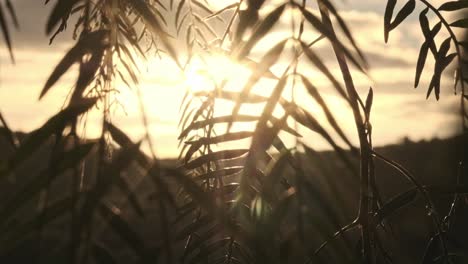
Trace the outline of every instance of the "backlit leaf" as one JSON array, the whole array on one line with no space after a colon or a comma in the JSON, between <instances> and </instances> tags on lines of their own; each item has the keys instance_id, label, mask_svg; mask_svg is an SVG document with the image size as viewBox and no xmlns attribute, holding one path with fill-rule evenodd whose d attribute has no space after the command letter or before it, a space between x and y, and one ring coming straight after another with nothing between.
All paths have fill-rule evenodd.
<instances>
[{"instance_id":1,"label":"backlit leaf","mask_svg":"<svg viewBox=\"0 0 468 264\"><path fill-rule=\"evenodd\" d=\"M406 3L396 16L394 21L392 22L390 26L390 30L392 30L394 29L410 15L414 10L416 5L416 1L415 0L411 0Z\"/></svg>"},{"instance_id":2,"label":"backlit leaf","mask_svg":"<svg viewBox=\"0 0 468 264\"><path fill-rule=\"evenodd\" d=\"M391 22L395 6L397 2L397 0L388 0L387 3L384 16L384 39L386 43L388 42L389 34L391 30Z\"/></svg>"},{"instance_id":3,"label":"backlit leaf","mask_svg":"<svg viewBox=\"0 0 468 264\"><path fill-rule=\"evenodd\" d=\"M462 1L453 1L444 3L437 9L440 11L454 11L459 10L464 8L468 8L468 2L466 1L460 0Z\"/></svg>"}]
</instances>

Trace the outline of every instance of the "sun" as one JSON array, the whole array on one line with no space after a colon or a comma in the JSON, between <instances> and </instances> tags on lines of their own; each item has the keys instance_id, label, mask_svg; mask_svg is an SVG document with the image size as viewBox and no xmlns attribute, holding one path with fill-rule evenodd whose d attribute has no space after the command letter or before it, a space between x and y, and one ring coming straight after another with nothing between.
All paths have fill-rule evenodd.
<instances>
[{"instance_id":1,"label":"sun","mask_svg":"<svg viewBox=\"0 0 468 264\"><path fill-rule=\"evenodd\" d=\"M184 73L184 86L193 93L204 91L211 91L222 87L220 86L224 83L223 89L227 90L240 91L242 90L242 85L247 79L251 72L252 71L245 66L235 62L228 57L220 54L214 54L203 58L197 57L191 60Z\"/></svg>"}]
</instances>

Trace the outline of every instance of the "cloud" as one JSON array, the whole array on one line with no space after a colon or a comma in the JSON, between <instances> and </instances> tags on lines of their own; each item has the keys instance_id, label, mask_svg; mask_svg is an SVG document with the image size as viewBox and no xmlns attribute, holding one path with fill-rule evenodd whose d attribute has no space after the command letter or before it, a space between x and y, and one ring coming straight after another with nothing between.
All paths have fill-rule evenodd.
<instances>
[{"instance_id":1,"label":"cloud","mask_svg":"<svg viewBox=\"0 0 468 264\"><path fill-rule=\"evenodd\" d=\"M444 78L442 98L438 104L432 99L425 101L426 91L432 69L429 62L426 67L420 87L413 90L414 72L419 48L423 39L416 14L412 16L403 24L392 32L389 43L385 44L383 40L383 14L386 1L356 1L335 1L341 8L341 14L349 25L358 43L370 62L373 81L363 75L353 71L354 80L357 88L364 98L370 86L374 87L375 97L373 123L378 144L385 144L399 139L409 133L414 138L427 138L433 135L449 135L449 130L440 129L456 122L453 112L455 97L451 96L450 79ZM74 24L69 25L68 32L59 37L53 45L49 46L44 27L54 1L44 8L43 1L33 0L16 0L15 4L21 24L21 31L13 33L17 65L9 65L5 50L0 50L1 67L0 76L0 109L8 119L14 129L29 130L38 127L50 116L59 110L76 78L76 71L72 71L61 79L43 101L37 102L37 96L53 68L73 44L70 32ZM149 57L147 62L142 62L141 86L148 115L150 115L150 129L157 146L161 148L161 155L174 156L177 151L174 147L177 142L176 137L178 130L176 124L179 118L179 104L184 94L182 78L174 64ZM301 71L317 85L335 109L339 109L339 118L345 125L346 132L350 134L354 133L354 125L344 102L337 97L333 87L310 63L300 63ZM136 140L140 139L144 132L138 109L138 101L134 92L125 88L120 96L121 100L127 105L127 113L119 110L115 121ZM289 17L285 16L269 36L258 43L253 53L257 59L282 38L290 37ZM335 57L325 39L314 48L331 70L338 80L342 79ZM319 115L321 111L306 94L302 92L300 96L313 112ZM89 128L98 132L100 120L97 115L89 120ZM283 56L275 72L289 64L288 56ZM306 31L304 37L309 41L319 36L316 32ZM217 8L221 8L230 1L214 1ZM273 5L279 1L269 1ZM174 23L171 18L167 23Z\"/></svg>"}]
</instances>

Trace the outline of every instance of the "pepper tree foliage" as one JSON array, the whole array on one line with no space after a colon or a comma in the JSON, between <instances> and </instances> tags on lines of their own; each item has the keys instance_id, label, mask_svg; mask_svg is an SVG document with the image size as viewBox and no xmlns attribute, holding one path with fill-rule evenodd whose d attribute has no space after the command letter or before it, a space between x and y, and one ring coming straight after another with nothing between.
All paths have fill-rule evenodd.
<instances>
[{"instance_id":1,"label":"pepper tree foliage","mask_svg":"<svg viewBox=\"0 0 468 264\"><path fill-rule=\"evenodd\" d=\"M388 216L420 197L434 226L422 263L462 263L466 259L451 241L451 223L467 190L463 183L444 191L454 198L449 212L443 216L434 204L432 191L401 165L377 153L372 146L371 110L374 98L372 88L363 100L357 92L350 67L367 74L368 66L364 52L359 48L345 21L330 0L292 1L241 0L214 11L208 2L199 0L60 0L47 2L52 7L46 28L52 44L56 35L66 30L73 30L75 43L52 72L39 97L44 97L73 65L79 65L76 82L65 107L20 143L1 117L5 135L13 150L9 158L1 163L1 177L12 177L25 160L45 144L52 145L48 165L17 191L0 207L1 255L7 255L32 236L40 245L47 235L47 228L54 220L69 216L69 236L57 247L52 256L71 263L118 263L121 254L106 243L100 228L108 227L123 241L136 263L314 263L323 261L321 254L336 239L353 230L358 231L350 250L333 251L333 261L377 263L398 261L398 256L392 256L387 246L391 231ZM138 89L138 60L147 56L149 51L169 57L182 72L196 59L220 53L252 70L240 92L224 89L231 80L213 78L213 89L187 93L182 105L180 142L182 146L179 168L163 166L154 155L150 159L139 150L141 142L135 143L120 129L114 126L110 114L117 81ZM430 50L434 60L434 72L426 95L440 97L442 75L453 61L457 60L454 89L461 94L460 114L463 126L463 142L466 146L466 60L464 52L468 45L458 39L453 28L468 28L467 18L449 23L443 12L462 12L468 5L466 1L449 1L437 8L425 0L404 2L401 10L396 10L397 0L388 0L383 18L385 39L415 10L416 2L426 7L419 15L424 40L416 67L415 87L418 85ZM301 133L316 133L332 147L343 164L358 177L359 204L355 219L332 234L320 234L320 224L315 221L314 209L321 201L303 164L318 158L312 147L304 144ZM154 192L151 200L156 206L159 233L150 244L130 221L130 215L145 219L147 213L141 203L143 199L126 173L136 165L140 170L143 183L150 182ZM359 144L355 146L344 132L333 108L329 106L304 63L308 64L325 77L353 115ZM378 172L374 170L374 159L380 159L400 172L415 187L386 201L382 199L376 184ZM86 113L96 107L102 111L102 134L98 141L90 141L80 137L77 131ZM290 36L276 41L267 51L253 51L259 41L271 35L280 22L290 26ZM287 98L286 91L303 89L325 115L327 124L322 124L309 106L295 103L294 96ZM336 58L342 77L335 76L315 47L318 42L327 42ZM5 41L12 55L10 33L3 4L18 25L11 1L0 2L0 24ZM53 182L65 177L72 183L66 197L54 200ZM18 210L32 202L38 204L38 212L30 219L20 218ZM254 87L266 79L273 83L269 96L255 94ZM261 115L242 114L241 107L253 104L262 107ZM232 113L217 116L216 105L232 102ZM254 130L234 131L233 127L244 122L254 123ZM460 158L459 179L466 174L466 155ZM296 138L296 144L290 147L281 140L286 133ZM85 173L83 165L93 161L97 168L94 174ZM450 36L437 45L438 32L447 31ZM233 147L225 143L249 141L246 148ZM108 198L116 189L124 201L114 201ZM109 157L114 142L121 147L115 157ZM431 27L427 17L431 11L438 21ZM273 71L281 57L288 63ZM329 237L319 244L315 243L317 237ZM305 36L315 35L316 39L308 43ZM152 146L148 130L145 139ZM359 168L355 167L353 159L359 160ZM181 46L185 47L186 53L179 52Z\"/></svg>"}]
</instances>

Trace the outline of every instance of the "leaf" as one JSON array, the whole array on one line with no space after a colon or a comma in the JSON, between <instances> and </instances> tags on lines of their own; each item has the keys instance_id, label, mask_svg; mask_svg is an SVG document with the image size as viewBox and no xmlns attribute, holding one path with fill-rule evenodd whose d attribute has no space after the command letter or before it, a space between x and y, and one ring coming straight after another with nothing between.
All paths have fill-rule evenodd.
<instances>
[{"instance_id":1,"label":"leaf","mask_svg":"<svg viewBox=\"0 0 468 264\"><path fill-rule=\"evenodd\" d=\"M262 58L258 65L257 70L253 71L243 88L239 96L237 97L235 105L233 108L232 113L233 118L236 119L239 111L244 101L244 98L249 96L250 92L254 85L258 82L274 63L276 63L284 49L285 44L287 43L287 39L278 43L265 54ZM232 125L231 121L228 125L228 132Z\"/></svg>"},{"instance_id":2,"label":"leaf","mask_svg":"<svg viewBox=\"0 0 468 264\"><path fill-rule=\"evenodd\" d=\"M191 4L192 2L193 4L209 14L213 14L214 12L204 4L196 0L191 0Z\"/></svg>"},{"instance_id":3,"label":"leaf","mask_svg":"<svg viewBox=\"0 0 468 264\"><path fill-rule=\"evenodd\" d=\"M225 168L214 171L211 171L207 173L199 175L194 176L195 180L199 181L203 181L209 179L216 179L222 177L234 175L242 171L243 167L232 167L228 168Z\"/></svg>"},{"instance_id":4,"label":"leaf","mask_svg":"<svg viewBox=\"0 0 468 264\"><path fill-rule=\"evenodd\" d=\"M16 61L14 59L12 48L12 45L9 31L8 26L5 19L5 14L2 6L0 2L0 26L3 33L3 36L9 51L12 62Z\"/></svg>"},{"instance_id":5,"label":"leaf","mask_svg":"<svg viewBox=\"0 0 468 264\"><path fill-rule=\"evenodd\" d=\"M117 234L122 238L122 240L126 242L128 246L134 250L141 258L146 258L147 253L145 251L146 247L144 242L136 232L132 228L132 226L122 218L120 214L120 210L116 207L110 208L106 205L100 203L99 210L100 213L110 226L115 232Z\"/></svg>"},{"instance_id":6,"label":"leaf","mask_svg":"<svg viewBox=\"0 0 468 264\"><path fill-rule=\"evenodd\" d=\"M214 97L223 99L231 101L236 101L240 99L238 99L242 94L241 92L223 91L217 92L213 94L214 93L202 92L204 91L195 93L195 96L214 96ZM242 99L244 104L257 104L267 102L268 98L263 96L251 93L249 93Z\"/></svg>"},{"instance_id":7,"label":"leaf","mask_svg":"<svg viewBox=\"0 0 468 264\"><path fill-rule=\"evenodd\" d=\"M181 19L179 24L176 29L176 34L178 37L180 33L180 29L181 30L185 20L186 20L189 14L189 12L187 12L183 15L182 19Z\"/></svg>"},{"instance_id":8,"label":"leaf","mask_svg":"<svg viewBox=\"0 0 468 264\"><path fill-rule=\"evenodd\" d=\"M452 2L447 2L442 4L438 9L440 11L456 11L464 8L468 8L468 2L466 1L450 1Z\"/></svg>"},{"instance_id":9,"label":"leaf","mask_svg":"<svg viewBox=\"0 0 468 264\"><path fill-rule=\"evenodd\" d=\"M181 12L185 3L185 0L181 0L178 5L175 17L175 22L176 26L179 25L179 20Z\"/></svg>"},{"instance_id":10,"label":"leaf","mask_svg":"<svg viewBox=\"0 0 468 264\"><path fill-rule=\"evenodd\" d=\"M212 219L209 215L205 215L203 216L184 227L181 231L176 234L175 239L176 241L184 239L190 235L199 232L201 228L203 228L207 226L212 223Z\"/></svg>"},{"instance_id":11,"label":"leaf","mask_svg":"<svg viewBox=\"0 0 468 264\"><path fill-rule=\"evenodd\" d=\"M432 236L429 241L426 247L426 248L422 262L422 264L430 264L434 263L434 259L439 255L440 239L441 239L439 234L435 234L437 235Z\"/></svg>"},{"instance_id":12,"label":"leaf","mask_svg":"<svg viewBox=\"0 0 468 264\"><path fill-rule=\"evenodd\" d=\"M188 163L189 161L192 157L203 145L203 144L199 142L195 142L197 143L190 144L190 148L188 149L186 154L185 155L184 160L184 164Z\"/></svg>"},{"instance_id":13,"label":"leaf","mask_svg":"<svg viewBox=\"0 0 468 264\"><path fill-rule=\"evenodd\" d=\"M390 30L392 30L396 28L402 22L414 11L416 4L415 0L411 0L406 3L396 16L394 21L392 22L390 26Z\"/></svg>"},{"instance_id":14,"label":"leaf","mask_svg":"<svg viewBox=\"0 0 468 264\"><path fill-rule=\"evenodd\" d=\"M117 183L116 184L123 193L125 198L129 202L131 206L140 217L144 217L145 215L144 209L143 209L138 200L137 196L136 192L135 194L136 187L134 191L130 186L122 177L118 177Z\"/></svg>"},{"instance_id":15,"label":"leaf","mask_svg":"<svg viewBox=\"0 0 468 264\"><path fill-rule=\"evenodd\" d=\"M296 4L293 4L300 9L303 15L311 25L321 33L321 34L329 39L329 41L335 45L337 49L341 50L354 66L358 69L363 73L367 75L367 73L360 63L356 59L350 52L329 28L322 23L320 19L319 19L305 8ZM309 48L311 46L305 45ZM321 40L320 36L318 39ZM363 58L361 59L366 61ZM316 42L311 42L314 43Z\"/></svg>"},{"instance_id":16,"label":"leaf","mask_svg":"<svg viewBox=\"0 0 468 264\"><path fill-rule=\"evenodd\" d=\"M110 134L113 140L119 144L122 148L127 149L134 145L134 144L128 136L121 130L111 123L107 122L105 122L106 129ZM136 154L135 160L138 161L141 166L145 168L149 166L151 164L150 163L147 158L141 151Z\"/></svg>"},{"instance_id":17,"label":"leaf","mask_svg":"<svg viewBox=\"0 0 468 264\"><path fill-rule=\"evenodd\" d=\"M189 141L185 143L187 144L196 144L207 145L216 144L229 141L232 141L244 139L252 136L253 132L249 131L239 131L241 132L236 132L228 133L221 135L209 138L205 137L199 139L195 141Z\"/></svg>"},{"instance_id":18,"label":"leaf","mask_svg":"<svg viewBox=\"0 0 468 264\"><path fill-rule=\"evenodd\" d=\"M394 10L397 0L388 0L387 3L384 16L384 39L386 44L388 42L389 34L391 30L391 21L393 14Z\"/></svg>"},{"instance_id":19,"label":"leaf","mask_svg":"<svg viewBox=\"0 0 468 264\"><path fill-rule=\"evenodd\" d=\"M343 19L339 14L336 9L331 3L331 2L327 0L324 0L320 2L325 5L328 10L334 15L345 35L350 42L353 47L358 54L363 63L367 65L367 63L365 57L362 52L358 47L352 35L350 30Z\"/></svg>"},{"instance_id":20,"label":"leaf","mask_svg":"<svg viewBox=\"0 0 468 264\"><path fill-rule=\"evenodd\" d=\"M224 12L231 9L235 8L239 6L239 3L234 3L232 4L227 6L206 17L204 19L206 20L214 17L219 15Z\"/></svg>"},{"instance_id":21,"label":"leaf","mask_svg":"<svg viewBox=\"0 0 468 264\"><path fill-rule=\"evenodd\" d=\"M74 104L82 98L86 88L94 79L96 73L101 65L101 62L104 55L104 49L100 49L99 47L96 47L96 51L92 55L89 61L81 63L80 66L78 79L75 86L73 93L70 100L70 104Z\"/></svg>"},{"instance_id":22,"label":"leaf","mask_svg":"<svg viewBox=\"0 0 468 264\"><path fill-rule=\"evenodd\" d=\"M79 0L58 0L51 13L47 22L46 29L46 33L47 35L51 34L53 28L57 26L60 22L60 21L65 19L69 16L71 11L73 7Z\"/></svg>"},{"instance_id":23,"label":"leaf","mask_svg":"<svg viewBox=\"0 0 468 264\"><path fill-rule=\"evenodd\" d=\"M314 99L321 107L323 112L324 112L327 119L330 124L335 130L338 134L346 143L351 149L355 148L352 144L347 137L339 124L336 120L332 112L318 91L318 90L306 77L301 74L301 78L304 85L309 93Z\"/></svg>"},{"instance_id":24,"label":"leaf","mask_svg":"<svg viewBox=\"0 0 468 264\"><path fill-rule=\"evenodd\" d=\"M15 193L4 205L1 209L0 212L1 219L5 219L12 216L23 204L25 202L31 199L53 181L55 177L59 175L66 170L74 167L90 153L95 144L96 143L88 143L86 144L80 145L69 151L64 152L55 163L57 164L55 173L53 175L54 177L49 177L50 171L47 169L43 171L29 182L20 190Z\"/></svg>"},{"instance_id":25,"label":"leaf","mask_svg":"<svg viewBox=\"0 0 468 264\"><path fill-rule=\"evenodd\" d=\"M375 218L375 225L380 224L383 220L396 211L414 201L417 195L417 189L411 189L411 190L401 193L386 203L376 212L374 216Z\"/></svg>"},{"instance_id":26,"label":"leaf","mask_svg":"<svg viewBox=\"0 0 468 264\"><path fill-rule=\"evenodd\" d=\"M10 0L6 0L6 5L8 12L9 12L14 24L14 25L17 29L19 28L19 24L17 16L14 8Z\"/></svg>"},{"instance_id":27,"label":"leaf","mask_svg":"<svg viewBox=\"0 0 468 264\"><path fill-rule=\"evenodd\" d=\"M1 240L7 242L2 245L8 245L9 248L14 247L16 243L29 234L35 231L38 231L38 223L48 223L59 217L64 215L68 213L74 202L74 197L67 197L63 199L56 202L44 209L42 213L38 216L31 219L29 219L25 222L8 229L4 231ZM1 248L0 252L8 250L5 248Z\"/></svg>"},{"instance_id":28,"label":"leaf","mask_svg":"<svg viewBox=\"0 0 468 264\"><path fill-rule=\"evenodd\" d=\"M258 120L258 117L256 116L242 115L238 115L236 119L234 121L234 118L230 115L226 116L221 116L194 122L182 131L178 138L179 140L186 137L190 131L206 127L207 126L212 126L216 124L227 122L252 122Z\"/></svg>"},{"instance_id":29,"label":"leaf","mask_svg":"<svg viewBox=\"0 0 468 264\"><path fill-rule=\"evenodd\" d=\"M239 52L237 58L240 59L248 55L248 54L252 48L260 39L264 37L267 32L277 23L285 8L286 4L282 4L266 16L265 18L255 29L251 36L243 46Z\"/></svg>"},{"instance_id":30,"label":"leaf","mask_svg":"<svg viewBox=\"0 0 468 264\"><path fill-rule=\"evenodd\" d=\"M283 74L283 75L277 83L272 92L264 108L261 116L257 124L252 141L252 146L254 146L256 142L261 142L263 143L258 145L260 152L261 151L266 150L267 147L271 144L266 142L274 140L274 137L271 138L265 137L267 135L262 135L264 129L267 128L267 123L269 119L273 116L273 112L277 104L280 99L286 84L287 80L287 75ZM287 116L287 114L284 115Z\"/></svg>"},{"instance_id":31,"label":"leaf","mask_svg":"<svg viewBox=\"0 0 468 264\"><path fill-rule=\"evenodd\" d=\"M370 88L366 99L365 106L365 112L368 119L370 116L371 111L373 103L373 90L371 86Z\"/></svg>"},{"instance_id":32,"label":"leaf","mask_svg":"<svg viewBox=\"0 0 468 264\"><path fill-rule=\"evenodd\" d=\"M468 18L463 18L465 19L461 19L454 22L449 25L452 27L457 27L464 28L468 28Z\"/></svg>"},{"instance_id":33,"label":"leaf","mask_svg":"<svg viewBox=\"0 0 468 264\"><path fill-rule=\"evenodd\" d=\"M433 36L431 36L431 31L429 26L429 22L427 17L427 13L429 9L430 8L426 8L420 13L419 18L420 26L424 36L425 36L426 42L430 41L431 39L433 42ZM434 47L435 49L435 45L434 43ZM434 51L433 53L435 53Z\"/></svg>"},{"instance_id":34,"label":"leaf","mask_svg":"<svg viewBox=\"0 0 468 264\"><path fill-rule=\"evenodd\" d=\"M276 160L269 161L270 162L265 170L265 178L262 184L262 195L270 202L274 202L278 199L277 195L275 191L278 185L283 177L286 168L291 158L291 150L285 149L279 153L279 155Z\"/></svg>"},{"instance_id":35,"label":"leaf","mask_svg":"<svg viewBox=\"0 0 468 264\"><path fill-rule=\"evenodd\" d=\"M167 33L164 31L153 12L149 9L148 5L149 4L142 0L135 0L127 2L132 5L136 12L140 14L146 26L152 30L159 38L168 53L180 68L183 68L180 63L178 59L177 53L174 48L169 41L167 37Z\"/></svg>"},{"instance_id":36,"label":"leaf","mask_svg":"<svg viewBox=\"0 0 468 264\"><path fill-rule=\"evenodd\" d=\"M305 42L301 42L301 46L304 53L311 63L313 63L329 80L337 91L342 97L344 99L348 102L348 98L346 93L343 87L342 86L336 79L322 61L312 49L306 46Z\"/></svg>"},{"instance_id":37,"label":"leaf","mask_svg":"<svg viewBox=\"0 0 468 264\"><path fill-rule=\"evenodd\" d=\"M237 158L245 154L250 150L246 149L235 149L233 150L227 150L215 152L210 153L202 156L186 164L185 167L187 169L194 169L208 162L222 160Z\"/></svg>"},{"instance_id":38,"label":"leaf","mask_svg":"<svg viewBox=\"0 0 468 264\"><path fill-rule=\"evenodd\" d=\"M312 131L317 133L322 136L335 151L344 164L347 166L352 173L356 173L356 168L349 158L344 150L339 146L338 146L333 138L315 118L308 112L299 106L295 105L291 103L289 107L292 108L291 112L291 116L299 123Z\"/></svg>"},{"instance_id":39,"label":"leaf","mask_svg":"<svg viewBox=\"0 0 468 264\"><path fill-rule=\"evenodd\" d=\"M0 124L2 125L0 128L0 135L3 134L6 138L11 147L15 150L17 150L18 146L17 147L18 141L15 135L11 130L9 126L2 113L0 111Z\"/></svg>"},{"instance_id":40,"label":"leaf","mask_svg":"<svg viewBox=\"0 0 468 264\"><path fill-rule=\"evenodd\" d=\"M65 73L72 65L80 60L85 54L91 50L99 49L107 45L107 39L109 35L109 31L105 30L99 30L87 34L77 42L77 43L73 48L69 50L56 67L48 79L45 85L40 94L39 99L41 99L50 89Z\"/></svg>"},{"instance_id":41,"label":"leaf","mask_svg":"<svg viewBox=\"0 0 468 264\"><path fill-rule=\"evenodd\" d=\"M215 236L222 232L222 227L219 225L215 225L212 227L207 231L202 234L201 234L191 241L190 242L185 249L184 254L182 257L183 263L184 263L187 257L188 256L196 250L200 250L207 245L204 245L211 240Z\"/></svg>"},{"instance_id":42,"label":"leaf","mask_svg":"<svg viewBox=\"0 0 468 264\"><path fill-rule=\"evenodd\" d=\"M442 42L442 43L437 54L436 63L433 76L427 94L427 98L429 97L433 89L435 91L435 95L437 100L439 99L440 93L440 82L442 73L454 57L455 56L450 56L453 58L446 58L446 55L450 48L451 43L451 39L450 37L446 39Z\"/></svg>"},{"instance_id":43,"label":"leaf","mask_svg":"<svg viewBox=\"0 0 468 264\"><path fill-rule=\"evenodd\" d=\"M80 115L86 112L95 105L97 98L89 98L88 99L84 99L79 103L69 107L61 111L57 114L51 118L40 128L30 133L28 137L20 146L13 156L10 158L8 166L9 170L14 170L31 155L47 140L54 134L63 130L65 126L69 121L74 119Z\"/></svg>"},{"instance_id":44,"label":"leaf","mask_svg":"<svg viewBox=\"0 0 468 264\"><path fill-rule=\"evenodd\" d=\"M178 171L168 170L168 174L173 175L175 180L183 187L184 191L188 193L193 199L197 201L197 204L216 220L223 224L223 226L227 232L237 236L242 237L242 235L234 225L227 215L221 210L218 209L219 206L217 204L211 196L203 191L193 180Z\"/></svg>"},{"instance_id":45,"label":"leaf","mask_svg":"<svg viewBox=\"0 0 468 264\"><path fill-rule=\"evenodd\" d=\"M429 49L429 46L426 41L421 45L420 52L418 58L416 69L415 80L414 87L416 88L419 84L420 79L426 60Z\"/></svg>"}]
</instances>

